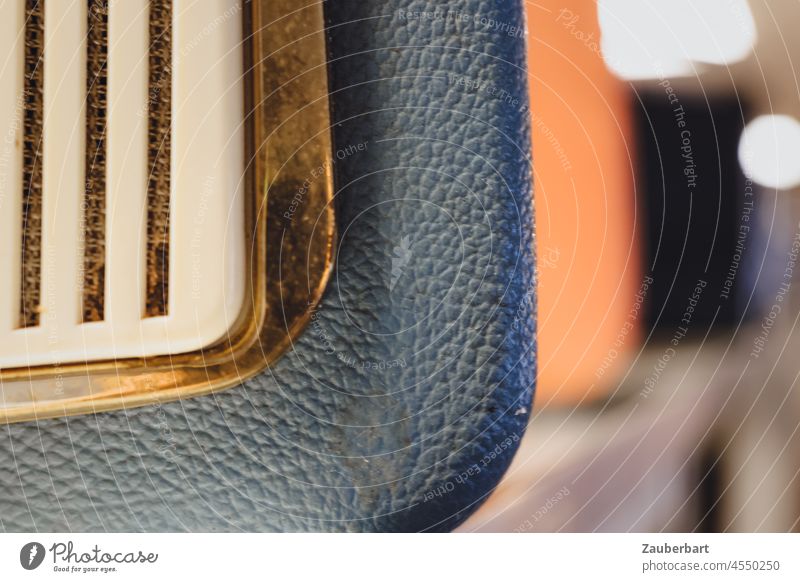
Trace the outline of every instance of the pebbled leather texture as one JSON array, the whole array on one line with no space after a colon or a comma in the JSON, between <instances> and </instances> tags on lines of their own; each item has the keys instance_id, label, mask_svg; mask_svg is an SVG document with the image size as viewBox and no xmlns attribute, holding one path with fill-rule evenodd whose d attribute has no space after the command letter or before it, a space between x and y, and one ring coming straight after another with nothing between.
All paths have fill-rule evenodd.
<instances>
[{"instance_id":1,"label":"pebbled leather texture","mask_svg":"<svg viewBox=\"0 0 800 582\"><path fill-rule=\"evenodd\" d=\"M493 490L509 463L528 420L535 375L535 316L532 203L523 14L521 0L454 0L443 6L431 1L334 0L328 3L334 137L340 155L335 167L340 235L337 268L325 299L298 343L268 371L237 388L210 396L133 410L0 427L0 528L5 531L438 531L453 529Z\"/></svg>"}]
</instances>

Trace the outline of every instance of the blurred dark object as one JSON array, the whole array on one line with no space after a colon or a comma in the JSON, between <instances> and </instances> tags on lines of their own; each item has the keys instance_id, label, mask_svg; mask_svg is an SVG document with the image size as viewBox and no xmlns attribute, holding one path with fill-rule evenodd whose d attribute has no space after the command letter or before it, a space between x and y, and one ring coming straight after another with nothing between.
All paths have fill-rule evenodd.
<instances>
[{"instance_id":1,"label":"blurred dark object","mask_svg":"<svg viewBox=\"0 0 800 582\"><path fill-rule=\"evenodd\" d=\"M685 330L687 335L693 330L732 325L744 315L738 297L749 294L745 251L754 239L751 233L756 223L752 201L752 185L748 185L739 165L737 147L739 137L748 117L745 105L736 97L711 97L706 100L684 95L667 80L653 81L654 90L641 93L635 107L641 155L638 188L644 216L645 272L651 273L653 281L647 303L646 318L648 329L670 335Z\"/></svg>"}]
</instances>

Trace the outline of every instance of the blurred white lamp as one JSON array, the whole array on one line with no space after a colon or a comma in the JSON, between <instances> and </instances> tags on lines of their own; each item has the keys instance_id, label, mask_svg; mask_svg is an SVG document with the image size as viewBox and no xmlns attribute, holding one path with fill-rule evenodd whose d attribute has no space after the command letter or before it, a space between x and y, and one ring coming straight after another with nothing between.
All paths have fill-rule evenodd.
<instances>
[{"instance_id":1,"label":"blurred white lamp","mask_svg":"<svg viewBox=\"0 0 800 582\"><path fill-rule=\"evenodd\" d=\"M696 62L725 66L744 59L750 54L756 39L756 27L747 0L599 0L599 19L602 35L601 46L604 58L611 71L624 79L631 80L692 75Z\"/></svg>"},{"instance_id":2,"label":"blurred white lamp","mask_svg":"<svg viewBox=\"0 0 800 582\"><path fill-rule=\"evenodd\" d=\"M800 185L800 123L793 117L785 115L764 115L756 118L745 127L739 143L739 160L745 174L756 183L769 188L790 189Z\"/></svg>"}]
</instances>

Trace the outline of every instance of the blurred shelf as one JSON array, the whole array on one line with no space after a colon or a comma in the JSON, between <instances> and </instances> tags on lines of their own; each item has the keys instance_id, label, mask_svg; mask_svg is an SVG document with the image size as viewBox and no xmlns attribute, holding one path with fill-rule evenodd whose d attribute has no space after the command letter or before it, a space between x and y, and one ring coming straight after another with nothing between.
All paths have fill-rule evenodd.
<instances>
[{"instance_id":1,"label":"blurred shelf","mask_svg":"<svg viewBox=\"0 0 800 582\"><path fill-rule=\"evenodd\" d=\"M693 529L698 523L697 508L698 461L702 456L724 404L726 388L737 382L736 366L723 366L731 352L728 342L716 341L704 345L683 343L664 366L658 363L671 353L669 343L656 344L642 352L610 400L588 409L546 410L536 413L513 464L497 490L459 531L504 532L544 531L683 531ZM652 389L646 389L646 379L651 379Z\"/></svg>"}]
</instances>

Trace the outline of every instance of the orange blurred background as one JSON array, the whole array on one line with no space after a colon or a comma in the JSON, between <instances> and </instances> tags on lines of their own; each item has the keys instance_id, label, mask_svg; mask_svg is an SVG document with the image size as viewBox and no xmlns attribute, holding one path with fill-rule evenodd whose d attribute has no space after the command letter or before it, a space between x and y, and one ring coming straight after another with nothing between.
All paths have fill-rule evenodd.
<instances>
[{"instance_id":1,"label":"orange blurred background","mask_svg":"<svg viewBox=\"0 0 800 582\"><path fill-rule=\"evenodd\" d=\"M631 352L639 347L640 314L633 313L633 300L641 284L640 249L636 241L636 205L633 169L631 96L629 86L611 75L603 61L595 0L540 0L527 3L533 147L539 278L539 375L536 407L585 403L607 394L629 362Z\"/></svg>"}]
</instances>

